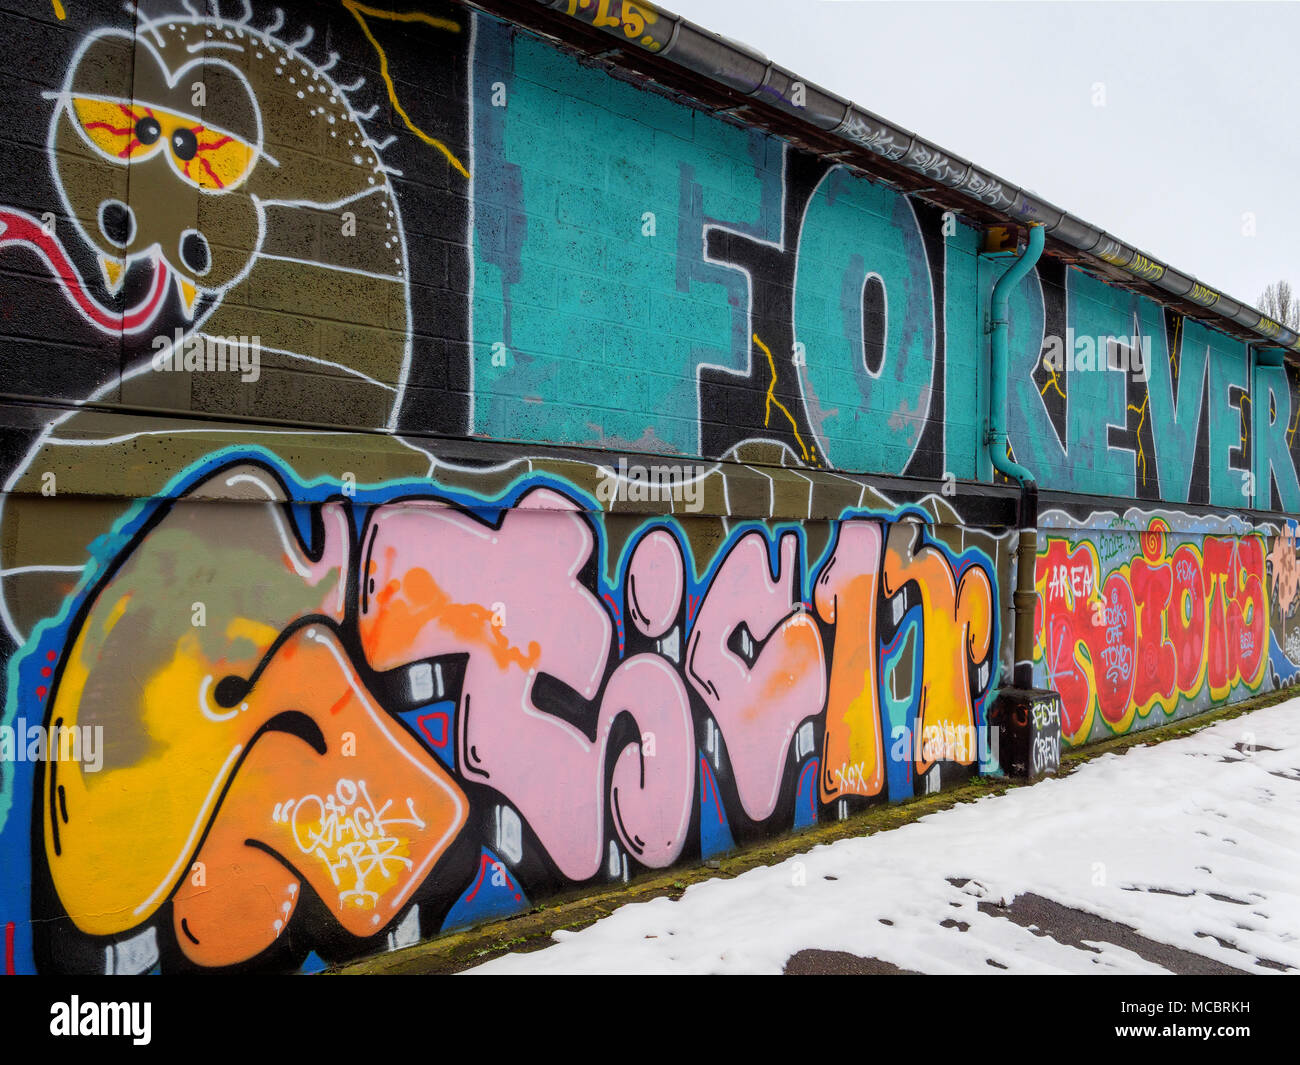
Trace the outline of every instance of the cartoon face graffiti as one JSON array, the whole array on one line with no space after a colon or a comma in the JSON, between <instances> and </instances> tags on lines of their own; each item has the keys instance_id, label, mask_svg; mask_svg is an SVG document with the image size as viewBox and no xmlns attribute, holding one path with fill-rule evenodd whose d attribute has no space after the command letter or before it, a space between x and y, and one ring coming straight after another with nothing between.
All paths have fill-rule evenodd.
<instances>
[{"instance_id":1,"label":"cartoon face graffiti","mask_svg":"<svg viewBox=\"0 0 1300 1065\"><path fill-rule=\"evenodd\" d=\"M362 123L379 108L357 113L349 97L366 79L343 88L326 73L340 57L312 60L302 52L315 35L309 26L292 45L276 36L283 14L270 26L181 16L157 18L129 31L110 28L91 33L72 60L52 116L49 140L53 181L76 235L96 257L103 278L81 281L64 263L63 235L39 234L19 212L0 212L11 240L25 240L44 253L73 303L102 331L126 337L128 377L142 372L152 336L170 336L175 326L211 337L256 336L268 364L318 376L322 364L343 375L345 383L302 381L322 408L337 407L333 420L385 424L395 412L410 357L409 271L396 198L378 147ZM271 388L250 397L215 379L191 391L190 404L213 410L289 418L306 400ZM174 407L170 381L144 379L132 385L141 404ZM136 305L119 314L107 307L126 288ZM338 325L318 330L293 315L327 316Z\"/></svg>"},{"instance_id":2,"label":"cartoon face graffiti","mask_svg":"<svg viewBox=\"0 0 1300 1065\"><path fill-rule=\"evenodd\" d=\"M48 141L49 176L61 208L42 215L0 202L0 256L37 254L65 298L48 308L49 334L79 346L75 359L62 363L69 399L93 401L104 395L145 408L230 413L271 422L309 417L321 423L395 426L412 356L412 318L406 238L395 192L378 144L364 125L382 114L383 89L367 84L366 41L327 24L320 34L347 57L320 47L313 26L297 24L280 37L289 16L279 9L255 13L248 7L243 22L179 14L90 31L75 52L51 102ZM8 504L0 518L0 624L19 637L50 611L64 590L42 589L40 570L79 559L50 553L58 538L32 513L21 537L14 534L17 504ZM173 361L160 373L154 358L238 337L257 339L258 374L210 372ZM57 450L39 439L9 486L19 496L39 489L40 470L51 470ZM60 439L94 437L94 417L77 411L59 423ZM96 448L98 468L113 469L133 443ZM188 459L154 465L158 490ZM342 63L351 69L340 85L329 73Z\"/></svg>"},{"instance_id":3,"label":"cartoon face graffiti","mask_svg":"<svg viewBox=\"0 0 1300 1065\"><path fill-rule=\"evenodd\" d=\"M110 30L91 38L72 66L54 118L55 174L61 195L86 240L97 249L109 291L117 291L128 265L141 259L166 264L174 274L186 313L192 314L199 289L221 291L247 272L261 243L262 218L255 200L245 188L263 153L261 113L246 74L221 54L187 54L186 37L203 36L203 29L181 25L176 31L145 38ZM126 197L119 196L121 181L101 179L105 163L129 168Z\"/></svg>"}]
</instances>

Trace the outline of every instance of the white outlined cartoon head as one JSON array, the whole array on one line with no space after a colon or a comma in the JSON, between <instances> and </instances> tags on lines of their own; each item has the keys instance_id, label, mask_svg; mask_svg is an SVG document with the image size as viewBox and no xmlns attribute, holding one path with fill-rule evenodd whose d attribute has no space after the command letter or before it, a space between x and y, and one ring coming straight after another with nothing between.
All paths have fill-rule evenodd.
<instances>
[{"instance_id":1,"label":"white outlined cartoon head","mask_svg":"<svg viewBox=\"0 0 1300 1065\"><path fill-rule=\"evenodd\" d=\"M196 24L183 35L173 26L172 31L133 35L110 29L92 34L72 62L53 120L51 139L54 175L61 195L83 238L96 249L110 291L116 291L133 260L164 260L175 276L184 311L191 316L200 292L221 292L246 273L261 244L263 220L255 197L249 194L248 179L264 163L262 112L246 73L214 46Z\"/></svg>"}]
</instances>

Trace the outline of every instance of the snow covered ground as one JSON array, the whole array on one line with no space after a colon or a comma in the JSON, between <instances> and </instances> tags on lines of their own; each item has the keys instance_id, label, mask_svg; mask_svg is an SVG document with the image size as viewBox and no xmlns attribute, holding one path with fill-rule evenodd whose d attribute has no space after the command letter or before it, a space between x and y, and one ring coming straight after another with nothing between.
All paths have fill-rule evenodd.
<instances>
[{"instance_id":1,"label":"snow covered ground","mask_svg":"<svg viewBox=\"0 0 1300 1065\"><path fill-rule=\"evenodd\" d=\"M1067 776L937 813L895 830L825 845L770 867L690 886L681 897L627 905L582 932L556 932L556 944L539 952L501 957L470 971L485 973L780 973L790 957L803 949L842 951L924 973L1156 973L1186 970L1187 951L1217 972L1225 966L1260 973L1300 968L1300 699L1211 726L1189 737L1099 757ZM1114 929L1089 914L1127 926L1143 936L1069 934L1059 916L1076 912L1083 928ZM1022 924L998 909L1019 896ZM1023 919L1025 912L1049 914L1043 928Z\"/></svg>"}]
</instances>

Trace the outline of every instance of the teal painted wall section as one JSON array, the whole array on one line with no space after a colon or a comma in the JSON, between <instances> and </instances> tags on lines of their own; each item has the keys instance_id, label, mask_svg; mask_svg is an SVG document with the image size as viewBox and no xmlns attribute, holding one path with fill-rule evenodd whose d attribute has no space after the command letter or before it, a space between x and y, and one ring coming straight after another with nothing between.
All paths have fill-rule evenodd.
<instances>
[{"instance_id":1,"label":"teal painted wall section","mask_svg":"<svg viewBox=\"0 0 1300 1065\"><path fill-rule=\"evenodd\" d=\"M1140 321L1143 333L1155 339L1148 372L1151 421L1162 428L1156 448L1157 473L1164 498L1174 502L1187 502L1190 498L1193 464L1190 459L1196 452L1198 429L1205 403L1206 369L1213 335L1202 324L1190 319L1180 319L1177 329L1166 332L1161 309L1144 301Z\"/></svg>"},{"instance_id":2,"label":"teal painted wall section","mask_svg":"<svg viewBox=\"0 0 1300 1065\"><path fill-rule=\"evenodd\" d=\"M1008 302L1008 331L1009 361L1007 427L1015 458L1030 468L1043 484L1069 485L1075 473L1067 452L1070 440L1065 419L1059 416L1054 423L1042 396L1061 397L1064 385L1062 372L1049 375L1041 382L1032 374L1047 333L1046 309L1049 296L1064 297L1044 284L1040 271L1032 271L1011 293ZM986 263L980 273L980 325L986 320L993 286L1005 268L1003 264ZM989 477L991 466L985 459L983 477ZM983 351L984 345L972 345Z\"/></svg>"},{"instance_id":3,"label":"teal painted wall section","mask_svg":"<svg viewBox=\"0 0 1300 1065\"><path fill-rule=\"evenodd\" d=\"M1259 453L1256 465L1259 475L1255 487L1255 506L1267 509L1275 491L1286 513L1300 512L1300 489L1295 466L1288 453L1288 437L1293 434L1293 399L1289 388L1285 368L1256 364L1254 381L1251 393L1253 398L1254 436Z\"/></svg>"},{"instance_id":4,"label":"teal painted wall section","mask_svg":"<svg viewBox=\"0 0 1300 1065\"><path fill-rule=\"evenodd\" d=\"M987 479L986 425L989 292L1007 260L981 257L978 230L887 187L808 156L757 130L744 129L619 80L489 18L477 21L472 77L474 145L472 433L493 438L617 447L704 457L779 454L787 464L852 471ZM1051 490L1230 507L1300 503L1292 438L1280 427L1254 457L1250 438L1275 422L1254 419L1248 346L1081 270L1047 259L1011 295L1009 425L1012 452ZM1053 336L1070 349L1070 365L1054 372L1042 363ZM1288 384L1282 401L1284 423L1296 405Z\"/></svg>"},{"instance_id":5,"label":"teal painted wall section","mask_svg":"<svg viewBox=\"0 0 1300 1065\"><path fill-rule=\"evenodd\" d=\"M1070 396L1070 462L1076 472L1072 489L1099 495L1136 495L1136 455L1133 450L1111 446L1111 427L1127 426L1126 377L1124 373L1078 369L1067 377ZM1068 322L1076 337L1126 336L1133 332L1133 298L1128 293L1113 291L1087 275L1072 271L1067 276ZM1096 360L1105 358L1103 345L1097 344Z\"/></svg>"},{"instance_id":6,"label":"teal painted wall section","mask_svg":"<svg viewBox=\"0 0 1300 1065\"><path fill-rule=\"evenodd\" d=\"M478 141L500 149L480 156L475 185L475 432L498 438L628 445L698 455L696 367L705 362L740 371L745 363L744 277L704 259L701 226L705 219L724 219L764 240L780 241L781 150L778 143L714 121L580 66L536 41L515 37L502 55L503 27L484 25L480 40L477 97L489 103L477 113ZM491 107L492 84L500 84L506 106ZM697 119L708 135L694 138Z\"/></svg>"},{"instance_id":7,"label":"teal painted wall section","mask_svg":"<svg viewBox=\"0 0 1300 1065\"><path fill-rule=\"evenodd\" d=\"M834 467L900 471L907 466L937 389L944 383L935 379L936 307L939 295L933 289L925 246L916 216L909 202L840 171L833 171L824 178L812 198L802 229L795 301L795 336L806 347L808 393L825 413L818 426L824 454ZM864 311L868 285L885 294L885 306ZM873 312L884 342L873 344L867 328ZM865 236L863 243L844 239L850 233Z\"/></svg>"}]
</instances>

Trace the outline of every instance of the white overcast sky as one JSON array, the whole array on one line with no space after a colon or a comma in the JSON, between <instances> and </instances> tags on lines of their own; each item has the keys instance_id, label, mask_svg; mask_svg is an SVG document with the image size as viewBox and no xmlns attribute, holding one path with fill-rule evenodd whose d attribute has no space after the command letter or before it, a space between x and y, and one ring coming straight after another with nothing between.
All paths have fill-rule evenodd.
<instances>
[{"instance_id":1,"label":"white overcast sky","mask_svg":"<svg viewBox=\"0 0 1300 1065\"><path fill-rule=\"evenodd\" d=\"M1300 219L1294 202L1300 183L1300 85L1291 56L1300 36L1300 2L1207 2L890 2L886 0L664 0L663 6L715 32L746 42L809 81L822 85L1027 189L1235 298L1253 304L1268 282L1285 277L1300 289ZM1105 107L1093 106L1095 84L1105 85ZM1243 235L1243 215L1254 214L1255 236Z\"/></svg>"}]
</instances>

